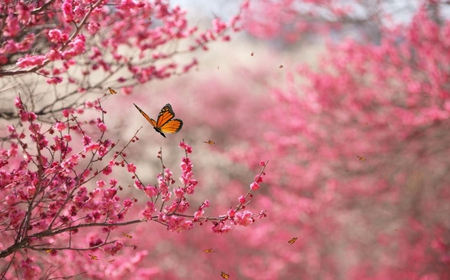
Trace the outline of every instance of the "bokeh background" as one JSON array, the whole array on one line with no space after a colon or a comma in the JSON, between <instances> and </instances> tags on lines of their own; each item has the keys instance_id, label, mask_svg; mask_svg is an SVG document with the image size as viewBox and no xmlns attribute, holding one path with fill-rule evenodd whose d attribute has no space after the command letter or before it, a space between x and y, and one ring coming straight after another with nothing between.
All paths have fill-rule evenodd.
<instances>
[{"instance_id":1,"label":"bokeh background","mask_svg":"<svg viewBox=\"0 0 450 280\"><path fill-rule=\"evenodd\" d=\"M206 230L196 229L182 234L168 235L162 228L155 228L154 250L149 250L148 259L158 263L159 277L169 279L208 279L225 270L233 279L446 279L450 277L448 144L449 82L448 4L440 1L353 1L348 11L340 11L338 2L292 1L253 1L242 32L233 36L230 43L213 45L210 50L198 57L200 63L193 72L161 82L152 83L136 90L136 97L147 111L155 112L168 101L185 124L182 131L169 139L159 139L149 127L140 135L148 142L146 154L155 155L161 145L173 156L170 146L183 139L194 146L195 173L201 184L199 202L208 197L223 210L236 204L236 197L246 189L259 168L258 162L268 160L267 180L250 205L251 210L266 209L268 217L247 228L236 228L228 234L214 235ZM200 25L216 16L225 16L238 10L238 3L227 1L188 3L179 1ZM129 136L137 125L147 125L129 105L135 126L127 126ZM213 248L216 253L206 254L200 249ZM211 139L217 143L212 146L202 143ZM287 244L292 237L298 237L296 244Z\"/></svg>"}]
</instances>

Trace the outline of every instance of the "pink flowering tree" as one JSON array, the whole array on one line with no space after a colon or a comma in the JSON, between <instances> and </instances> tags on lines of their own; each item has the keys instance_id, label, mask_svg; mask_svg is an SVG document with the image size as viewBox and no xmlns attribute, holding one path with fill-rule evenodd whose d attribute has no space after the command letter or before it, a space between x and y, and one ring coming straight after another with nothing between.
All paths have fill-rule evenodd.
<instances>
[{"instance_id":1,"label":"pink flowering tree","mask_svg":"<svg viewBox=\"0 0 450 280\"><path fill-rule=\"evenodd\" d=\"M319 72L303 66L288 75L288 89L273 89L272 94L274 104L264 112L263 119L268 127L261 141L252 141L252 154L265 150L274 155L270 160L273 164L268 179L277 190L271 195L289 209L297 209L297 222L289 223L291 219L282 212L275 213L301 241L297 245L304 258L295 260L291 254L291 264L299 268L286 273L282 279L300 275L304 278L334 278L339 274L344 279L376 279L425 278L444 279L450 277L448 266L450 258L448 220L442 213L449 213L449 185L448 170L449 142L450 92L448 86L449 40L450 22L445 19L435 20L434 14L429 15L426 4L417 11L410 24L383 31L380 45L347 41L339 45L331 45L319 64ZM298 83L296 78L305 79L305 84Z\"/></svg>"},{"instance_id":2,"label":"pink flowering tree","mask_svg":"<svg viewBox=\"0 0 450 280\"><path fill-rule=\"evenodd\" d=\"M287 45L296 44L312 40L322 39L329 40L329 35L332 35L334 39L352 36L359 40L377 42L381 40L385 28L393 23L410 20L420 4L427 9L431 18L436 21L441 21L441 15L448 4L446 1L427 0L419 1L404 1L396 2L373 0L336 1L330 0L262 0L252 2L245 14L245 30L257 38L276 40L283 42Z\"/></svg>"},{"instance_id":3,"label":"pink flowering tree","mask_svg":"<svg viewBox=\"0 0 450 280\"><path fill-rule=\"evenodd\" d=\"M252 212L246 208L263 180L266 162L261 162L261 170L250 184L236 196L232 207L216 211L210 216L207 209L215 204L207 198L200 201L194 196L201 187L194 176L192 162L189 156L194 150L182 140L179 145L181 149L180 180L174 178L171 168L165 165L162 149L154 158L160 163L160 172L155 172L152 182L141 179L139 168L126 155L133 152L132 147L140 144L138 130L125 144L117 145L118 140L107 131L108 114L102 103L109 95L104 96L107 88L122 89L125 94L130 94L135 85L188 72L198 62L194 57L179 63L175 58L199 50L206 50L209 43L216 40L229 41L230 31L238 31L239 13L227 23L215 18L212 27L204 31L188 24L183 10L164 1L66 1L4 1L0 6L0 15L3 20L0 53L0 75L5 86L6 100L1 105L7 107L1 115L4 120L1 134L2 146L0 150L0 274L2 279L43 279L80 277L122 279L132 271L134 279L144 279L161 274L161 270L156 263L143 267L149 247L138 245L145 241L146 233L136 225L163 227L166 231L179 232L190 230L196 225L206 225L215 233L226 233L235 225L248 226L265 215L264 211ZM53 93L39 95L34 82L50 84ZM83 93L102 93L99 99ZM174 48L180 41L184 47ZM117 174L127 174L118 180Z\"/></svg>"},{"instance_id":4,"label":"pink flowering tree","mask_svg":"<svg viewBox=\"0 0 450 280\"><path fill-rule=\"evenodd\" d=\"M329 45L316 68L300 65L293 71L285 72L285 83L280 86L279 68L266 69L278 57L262 58L255 53L255 70L237 71L232 82L206 78L203 84L190 85L192 94L198 93L195 106L189 122L201 131L208 128L211 139L217 143L210 148L232 159L230 166L244 163L251 169L258 167L260 154L264 154L270 162L265 180L271 187L262 190L258 202L268 210L266 222L256 226L254 231L228 235L226 240L214 242L203 236L192 236L180 243L198 247L202 244L214 244L221 257L208 256L185 262L183 257L177 258L180 270L199 264L205 271L210 267L225 267L230 275L240 279L444 279L450 278L450 236L448 216L450 201L450 179L448 175L450 105L449 100L450 21L436 12L447 4L434 1L424 1L407 24L383 26L379 44L364 40L349 40ZM233 191L232 182L219 189L221 197ZM262 18L277 28L278 21L268 16ZM270 1L274 3L288 2L294 4L314 1ZM215 97L203 95L211 88L215 89ZM198 278L206 277L203 270L193 274ZM226 182L227 176L216 178L216 182ZM230 177L240 174L230 167ZM287 243L293 237L299 237L294 244ZM257 2L251 2L251 9L259 7ZM278 9L269 9L266 13L277 13ZM266 86L274 80L277 86Z\"/></svg>"},{"instance_id":5,"label":"pink flowering tree","mask_svg":"<svg viewBox=\"0 0 450 280\"><path fill-rule=\"evenodd\" d=\"M3 34L0 38L0 76L4 82L4 88L15 88L23 94L27 93L27 97L24 101L31 99L34 105L33 111L39 116L59 113L65 108L81 104L79 93L105 93L109 87L116 89L122 88L125 94L130 94L135 85L186 73L197 64L196 57L186 55L201 50L207 50L210 43L214 41L229 41L231 32L239 30L240 13L233 17L226 23L217 18L213 20L212 27L202 31L197 26L189 24L184 10L165 1L158 0L146 1L90 1L72 0L70 1L3 1L0 5L1 26ZM52 97L44 93L39 95L39 90L32 90L32 83L40 83L44 81L50 85L62 85ZM8 112L4 117L11 118L15 114ZM28 74L27 79L21 80L24 74Z\"/></svg>"}]
</instances>

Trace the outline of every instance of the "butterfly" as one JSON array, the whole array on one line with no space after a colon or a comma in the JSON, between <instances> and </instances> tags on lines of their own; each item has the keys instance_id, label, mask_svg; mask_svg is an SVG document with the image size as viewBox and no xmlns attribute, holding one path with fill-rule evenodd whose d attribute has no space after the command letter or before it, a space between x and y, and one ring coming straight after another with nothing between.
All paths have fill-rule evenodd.
<instances>
[{"instance_id":1,"label":"butterfly","mask_svg":"<svg viewBox=\"0 0 450 280\"><path fill-rule=\"evenodd\" d=\"M227 279L229 279L230 276L228 276L230 275L224 272L222 270L221 273L222 278Z\"/></svg>"},{"instance_id":2,"label":"butterfly","mask_svg":"<svg viewBox=\"0 0 450 280\"><path fill-rule=\"evenodd\" d=\"M122 231L123 236L124 236L130 239L132 238L132 236L127 234L123 232Z\"/></svg>"},{"instance_id":3,"label":"butterfly","mask_svg":"<svg viewBox=\"0 0 450 280\"><path fill-rule=\"evenodd\" d=\"M210 145L214 145L216 143L214 141L208 140L209 141L205 141L203 142Z\"/></svg>"},{"instance_id":4,"label":"butterfly","mask_svg":"<svg viewBox=\"0 0 450 280\"><path fill-rule=\"evenodd\" d=\"M294 244L295 242L298 238L299 237L293 237L292 239L287 242L290 244Z\"/></svg>"},{"instance_id":5,"label":"butterfly","mask_svg":"<svg viewBox=\"0 0 450 280\"><path fill-rule=\"evenodd\" d=\"M183 124L182 120L178 119L173 119L175 115L172 108L170 104L167 104L163 107L158 115L157 121L151 118L135 104L133 103L138 110L144 117L154 128L158 132L164 137L166 138L165 133L174 134L181 130Z\"/></svg>"},{"instance_id":6,"label":"butterfly","mask_svg":"<svg viewBox=\"0 0 450 280\"><path fill-rule=\"evenodd\" d=\"M206 253L210 253L214 252L213 249L205 249L204 252Z\"/></svg>"},{"instance_id":7,"label":"butterfly","mask_svg":"<svg viewBox=\"0 0 450 280\"><path fill-rule=\"evenodd\" d=\"M111 88L109 86L108 89L111 95L112 94L114 94L112 95L117 94L117 92Z\"/></svg>"},{"instance_id":8,"label":"butterfly","mask_svg":"<svg viewBox=\"0 0 450 280\"><path fill-rule=\"evenodd\" d=\"M365 158L361 156L355 156L361 161L366 161L366 158Z\"/></svg>"}]
</instances>

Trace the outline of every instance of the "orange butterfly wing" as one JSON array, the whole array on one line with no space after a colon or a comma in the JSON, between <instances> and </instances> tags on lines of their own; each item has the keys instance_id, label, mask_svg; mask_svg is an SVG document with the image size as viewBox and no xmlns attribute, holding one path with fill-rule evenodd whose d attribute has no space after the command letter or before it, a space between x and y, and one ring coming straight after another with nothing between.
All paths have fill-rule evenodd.
<instances>
[{"instance_id":1,"label":"orange butterfly wing","mask_svg":"<svg viewBox=\"0 0 450 280\"><path fill-rule=\"evenodd\" d=\"M181 130L183 123L180 119L172 119L160 128L160 131L164 133L174 134Z\"/></svg>"},{"instance_id":2,"label":"orange butterfly wing","mask_svg":"<svg viewBox=\"0 0 450 280\"><path fill-rule=\"evenodd\" d=\"M292 239L287 242L290 244L294 244L298 238L299 237L293 237Z\"/></svg>"},{"instance_id":3,"label":"orange butterfly wing","mask_svg":"<svg viewBox=\"0 0 450 280\"><path fill-rule=\"evenodd\" d=\"M166 104L161 110L158 116L158 118L156 122L155 130L157 131L165 137L164 133L174 134L181 130L183 123L180 119L173 119L175 115L172 108L170 104Z\"/></svg>"},{"instance_id":4,"label":"orange butterfly wing","mask_svg":"<svg viewBox=\"0 0 450 280\"><path fill-rule=\"evenodd\" d=\"M172 119L173 119L175 115L172 108L170 104L166 104L161 110L159 114L158 113L157 123L156 127L160 128L163 126Z\"/></svg>"},{"instance_id":5,"label":"orange butterfly wing","mask_svg":"<svg viewBox=\"0 0 450 280\"><path fill-rule=\"evenodd\" d=\"M230 275L224 272L222 270L221 273L222 278L227 279L229 279L230 276L228 276Z\"/></svg>"},{"instance_id":6,"label":"orange butterfly wing","mask_svg":"<svg viewBox=\"0 0 450 280\"><path fill-rule=\"evenodd\" d=\"M156 121L151 118L142 110L135 104L133 103L134 105L138 110L144 117L147 121L151 123L155 128L156 126Z\"/></svg>"},{"instance_id":7,"label":"orange butterfly wing","mask_svg":"<svg viewBox=\"0 0 450 280\"><path fill-rule=\"evenodd\" d=\"M170 104L166 104L161 110L156 121L151 118L144 112L135 104L134 105L139 111L147 120L149 122L153 125L154 129L158 132L164 137L166 137L163 133L167 133L171 134L176 133L182 129L183 123L180 119L172 119L175 115L172 108Z\"/></svg>"},{"instance_id":8,"label":"orange butterfly wing","mask_svg":"<svg viewBox=\"0 0 450 280\"><path fill-rule=\"evenodd\" d=\"M108 89L111 95L112 94L117 94L117 92L111 88L109 86Z\"/></svg>"}]
</instances>

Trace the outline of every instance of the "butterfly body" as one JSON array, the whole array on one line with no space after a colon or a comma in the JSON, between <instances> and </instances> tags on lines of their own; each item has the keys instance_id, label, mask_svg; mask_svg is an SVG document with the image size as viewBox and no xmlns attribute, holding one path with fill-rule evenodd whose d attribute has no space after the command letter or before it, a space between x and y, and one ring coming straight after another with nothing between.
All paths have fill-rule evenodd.
<instances>
[{"instance_id":1,"label":"butterfly body","mask_svg":"<svg viewBox=\"0 0 450 280\"><path fill-rule=\"evenodd\" d=\"M135 104L134 105L138 110L150 124L154 127L155 131L156 131L166 138L165 133L174 134L181 130L183 124L182 120L178 119L174 119L175 114L170 104L166 104L161 110L156 121L150 117Z\"/></svg>"}]
</instances>

